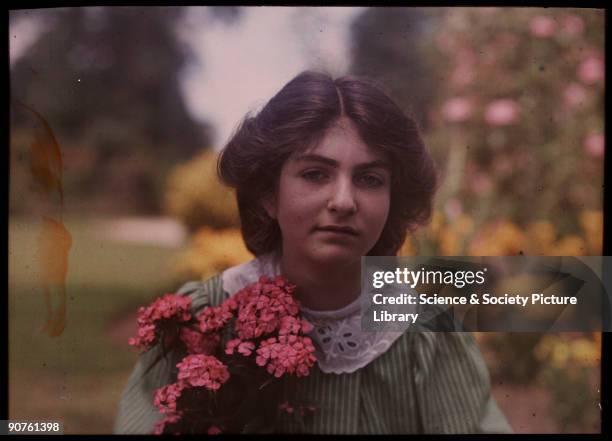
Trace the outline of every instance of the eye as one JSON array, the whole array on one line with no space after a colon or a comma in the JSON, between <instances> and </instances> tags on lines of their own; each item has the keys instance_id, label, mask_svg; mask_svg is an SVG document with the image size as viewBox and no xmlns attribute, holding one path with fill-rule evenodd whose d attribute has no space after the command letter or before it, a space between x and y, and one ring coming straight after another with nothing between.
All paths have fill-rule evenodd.
<instances>
[{"instance_id":1,"label":"eye","mask_svg":"<svg viewBox=\"0 0 612 441\"><path fill-rule=\"evenodd\" d=\"M367 188L375 188L382 187L385 183L384 179L374 174L369 173L357 176L356 180L358 184Z\"/></svg>"},{"instance_id":2,"label":"eye","mask_svg":"<svg viewBox=\"0 0 612 441\"><path fill-rule=\"evenodd\" d=\"M324 171L317 169L310 169L312 170L308 170L301 173L301 177L310 182L321 182L325 180L328 176L327 175Z\"/></svg>"}]
</instances>

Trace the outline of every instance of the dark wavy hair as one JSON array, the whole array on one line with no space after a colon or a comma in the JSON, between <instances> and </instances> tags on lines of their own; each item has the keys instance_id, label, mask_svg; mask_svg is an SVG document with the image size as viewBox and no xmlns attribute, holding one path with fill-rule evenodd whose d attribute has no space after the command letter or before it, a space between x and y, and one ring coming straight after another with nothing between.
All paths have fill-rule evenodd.
<instances>
[{"instance_id":1,"label":"dark wavy hair","mask_svg":"<svg viewBox=\"0 0 612 441\"><path fill-rule=\"evenodd\" d=\"M275 195L282 166L291 155L315 145L341 116L348 117L355 125L364 143L374 150L381 151L389 158L392 165L390 207L388 218L379 240L367 255L395 255L405 240L407 233L426 223L431 214L433 197L437 187L437 173L432 159L426 149L415 121L403 113L381 88L369 79L347 76L335 79L324 73L304 71L287 83L256 115L248 113L223 150L218 161L218 173L223 182L236 190L242 234L248 249L256 256L281 249L282 237L277 221L269 217L262 203L264 199Z\"/></svg>"}]
</instances>

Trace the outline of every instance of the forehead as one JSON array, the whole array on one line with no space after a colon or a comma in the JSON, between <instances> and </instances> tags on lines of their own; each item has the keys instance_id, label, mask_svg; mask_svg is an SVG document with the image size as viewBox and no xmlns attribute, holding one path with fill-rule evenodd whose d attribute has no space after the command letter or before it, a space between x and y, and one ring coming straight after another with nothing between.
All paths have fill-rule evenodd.
<instances>
[{"instance_id":1,"label":"forehead","mask_svg":"<svg viewBox=\"0 0 612 441\"><path fill-rule=\"evenodd\" d=\"M384 152L373 149L363 141L354 123L346 117L342 117L333 124L314 145L308 147L294 155L296 159L304 155L314 154L323 156L340 161L352 163L381 162L388 162L387 156Z\"/></svg>"}]
</instances>

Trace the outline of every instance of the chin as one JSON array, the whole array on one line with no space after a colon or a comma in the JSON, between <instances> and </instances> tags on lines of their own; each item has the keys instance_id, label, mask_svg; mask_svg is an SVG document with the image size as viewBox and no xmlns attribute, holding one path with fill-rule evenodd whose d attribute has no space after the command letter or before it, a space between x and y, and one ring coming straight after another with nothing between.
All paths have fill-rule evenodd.
<instances>
[{"instance_id":1,"label":"chin","mask_svg":"<svg viewBox=\"0 0 612 441\"><path fill-rule=\"evenodd\" d=\"M360 251L344 247L336 246L326 246L315 249L311 254L312 260L322 265L345 266L360 262L362 255Z\"/></svg>"}]
</instances>

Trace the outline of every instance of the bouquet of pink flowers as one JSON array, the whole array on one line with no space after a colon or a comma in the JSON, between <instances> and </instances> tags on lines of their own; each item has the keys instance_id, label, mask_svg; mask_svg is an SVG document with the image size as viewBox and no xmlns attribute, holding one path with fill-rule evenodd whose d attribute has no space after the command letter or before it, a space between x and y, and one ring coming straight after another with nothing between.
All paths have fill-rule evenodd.
<instances>
[{"instance_id":1,"label":"bouquet of pink flowers","mask_svg":"<svg viewBox=\"0 0 612 441\"><path fill-rule=\"evenodd\" d=\"M304 335L312 329L311 325L299 316L299 306L292 294L296 287L279 276L273 279L265 277L241 290L216 307L207 307L196 316L191 313L191 298L168 293L147 307L140 307L138 314L138 335L129 340L129 344L146 351L157 345L161 345L163 357L171 351L177 351L184 358L178 363L175 381L158 389L154 397L154 404L165 417L155 427L155 434L174 433L186 434L205 433L212 434L224 432L235 433L270 430L273 426L277 408L292 413L295 407L286 402L280 403L283 376L307 376L316 360L312 340ZM312 406L303 406L302 409L314 410Z\"/></svg>"}]
</instances>

